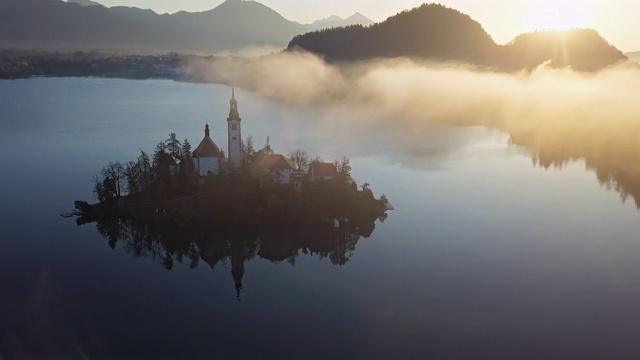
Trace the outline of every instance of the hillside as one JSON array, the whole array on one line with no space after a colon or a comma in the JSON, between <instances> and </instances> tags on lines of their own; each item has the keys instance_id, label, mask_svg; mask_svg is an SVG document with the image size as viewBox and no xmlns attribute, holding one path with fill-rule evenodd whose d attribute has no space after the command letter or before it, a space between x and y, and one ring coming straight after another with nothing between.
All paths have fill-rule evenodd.
<instances>
[{"instance_id":1,"label":"hillside","mask_svg":"<svg viewBox=\"0 0 640 360\"><path fill-rule=\"evenodd\" d=\"M521 35L508 44L502 47L498 61L499 67L510 70L516 70L535 67L548 60L550 66L559 68L569 66L578 71L595 71L609 66L627 58L624 54L606 41L595 30L587 29L576 29L567 31L548 31L534 32Z\"/></svg>"},{"instance_id":2,"label":"hillside","mask_svg":"<svg viewBox=\"0 0 640 360\"><path fill-rule=\"evenodd\" d=\"M152 11L129 7L117 7L91 6L99 3L89 0L0 0L0 48L11 48L67 51L72 50L122 51L137 53L151 53L180 52L210 53L262 46L283 48L293 36L315 29L357 23L368 24L372 21L359 14L345 19L334 17L314 25L305 25L290 21L268 7L255 1L228 0L211 10L197 13L180 12L170 15L166 14L160 15Z\"/></svg>"},{"instance_id":3,"label":"hillside","mask_svg":"<svg viewBox=\"0 0 640 360\"><path fill-rule=\"evenodd\" d=\"M254 1L228 0L212 10L199 13L180 12L172 15L159 15L152 11L126 7L83 6L58 0L0 0L0 47L7 47L67 50L108 50L146 52L210 52L238 49L250 46L271 46L284 47L289 39L308 30L307 26L289 21L271 9Z\"/></svg>"},{"instance_id":4,"label":"hillside","mask_svg":"<svg viewBox=\"0 0 640 360\"><path fill-rule=\"evenodd\" d=\"M496 45L480 24L474 21L467 15L440 5L430 4L409 11L405 11L389 18L383 22L367 27L358 25L341 28L322 30L297 36L289 43L288 50L299 48L324 56L329 61L345 61L360 60L381 57L398 57L402 56L426 58L436 60L471 60L482 63L485 57L495 51Z\"/></svg>"},{"instance_id":5,"label":"hillside","mask_svg":"<svg viewBox=\"0 0 640 360\"><path fill-rule=\"evenodd\" d=\"M503 46L496 44L479 23L459 11L435 4L426 4L409 11L405 11L369 27L356 26L316 31L297 36L288 45L288 50L302 49L322 56L329 61L354 61L378 58L410 57L436 61L453 61L510 71L533 68L549 60L551 66L558 67L570 66L578 71L594 71L627 59L623 53L605 41L596 31L583 29L564 32L535 32L519 36L510 43Z\"/></svg>"}]
</instances>

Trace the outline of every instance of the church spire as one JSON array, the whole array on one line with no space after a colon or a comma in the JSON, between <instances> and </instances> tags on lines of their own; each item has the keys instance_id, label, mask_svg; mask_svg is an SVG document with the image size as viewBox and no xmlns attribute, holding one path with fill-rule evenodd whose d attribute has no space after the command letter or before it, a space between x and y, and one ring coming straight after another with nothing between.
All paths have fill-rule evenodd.
<instances>
[{"instance_id":1,"label":"church spire","mask_svg":"<svg viewBox=\"0 0 640 360\"><path fill-rule=\"evenodd\" d=\"M210 137L210 132L208 123L206 123L205 128L205 137Z\"/></svg>"},{"instance_id":2,"label":"church spire","mask_svg":"<svg viewBox=\"0 0 640 360\"><path fill-rule=\"evenodd\" d=\"M230 111L228 120L241 120L238 109L238 102L235 97L235 87L232 87L232 94L230 102Z\"/></svg>"}]
</instances>

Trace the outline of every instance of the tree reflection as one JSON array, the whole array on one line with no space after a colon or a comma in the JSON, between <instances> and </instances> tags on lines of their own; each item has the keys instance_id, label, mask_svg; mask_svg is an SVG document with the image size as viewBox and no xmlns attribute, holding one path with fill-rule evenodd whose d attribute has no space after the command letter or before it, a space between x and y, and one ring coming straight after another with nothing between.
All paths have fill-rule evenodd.
<instances>
[{"instance_id":1,"label":"tree reflection","mask_svg":"<svg viewBox=\"0 0 640 360\"><path fill-rule=\"evenodd\" d=\"M375 221L362 225L352 224L335 229L327 225L288 227L257 228L209 229L189 229L157 226L130 219L110 218L90 219L82 216L76 220L79 225L95 222L97 230L107 241L109 247L113 249L119 247L136 257L145 257L171 271L176 264L188 263L191 268L197 268L202 260L213 269L220 264L230 264L238 301L240 301L246 263L256 258L266 259L274 263L286 262L294 266L300 254L317 257L321 259L328 258L332 264L340 266L347 264L355 252L358 241L362 238L369 238L375 229Z\"/></svg>"},{"instance_id":2,"label":"tree reflection","mask_svg":"<svg viewBox=\"0 0 640 360\"><path fill-rule=\"evenodd\" d=\"M624 141L619 144L610 144L606 146L591 147L584 145L584 141L568 137L561 142L550 140L541 140L538 135L512 132L510 143L531 148L533 152L532 159L533 165L547 169L551 167L561 169L576 161L584 160L586 169L595 173L600 185L609 190L613 190L618 193L623 203L632 197L637 208L640 209L640 169L637 165L640 161L640 154L632 147L626 145Z\"/></svg>"}]
</instances>

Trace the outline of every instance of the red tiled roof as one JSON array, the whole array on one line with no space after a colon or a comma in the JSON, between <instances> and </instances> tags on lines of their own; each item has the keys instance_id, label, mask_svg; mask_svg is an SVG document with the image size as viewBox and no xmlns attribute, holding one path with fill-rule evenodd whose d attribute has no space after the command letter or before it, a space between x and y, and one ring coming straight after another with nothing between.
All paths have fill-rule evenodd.
<instances>
[{"instance_id":1,"label":"red tiled roof","mask_svg":"<svg viewBox=\"0 0 640 360\"><path fill-rule=\"evenodd\" d=\"M290 159L281 154L270 154L260 161L258 167L269 170L294 170L295 166L294 161Z\"/></svg>"},{"instance_id":2,"label":"red tiled roof","mask_svg":"<svg viewBox=\"0 0 640 360\"><path fill-rule=\"evenodd\" d=\"M194 158L219 157L223 157L224 155L214 142L209 136L205 136L201 143L199 145L194 152L193 155Z\"/></svg>"},{"instance_id":3,"label":"red tiled roof","mask_svg":"<svg viewBox=\"0 0 640 360\"><path fill-rule=\"evenodd\" d=\"M337 174L337 169L334 163L315 163L311 165L311 172L313 176L336 176Z\"/></svg>"}]
</instances>

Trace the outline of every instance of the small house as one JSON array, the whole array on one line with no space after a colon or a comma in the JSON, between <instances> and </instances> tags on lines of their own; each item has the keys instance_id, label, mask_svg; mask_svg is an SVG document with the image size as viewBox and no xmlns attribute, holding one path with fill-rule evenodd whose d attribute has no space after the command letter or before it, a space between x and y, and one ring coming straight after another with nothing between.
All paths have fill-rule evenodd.
<instances>
[{"instance_id":1,"label":"small house","mask_svg":"<svg viewBox=\"0 0 640 360\"><path fill-rule=\"evenodd\" d=\"M262 159L257 165L259 170L266 174L269 174L275 183L280 185L292 184L293 174L295 170L295 162L282 154L269 154Z\"/></svg>"},{"instance_id":2,"label":"small house","mask_svg":"<svg viewBox=\"0 0 640 360\"><path fill-rule=\"evenodd\" d=\"M320 180L333 181L337 176L337 169L334 163L330 163L317 162L310 164L309 171L312 181Z\"/></svg>"}]
</instances>

